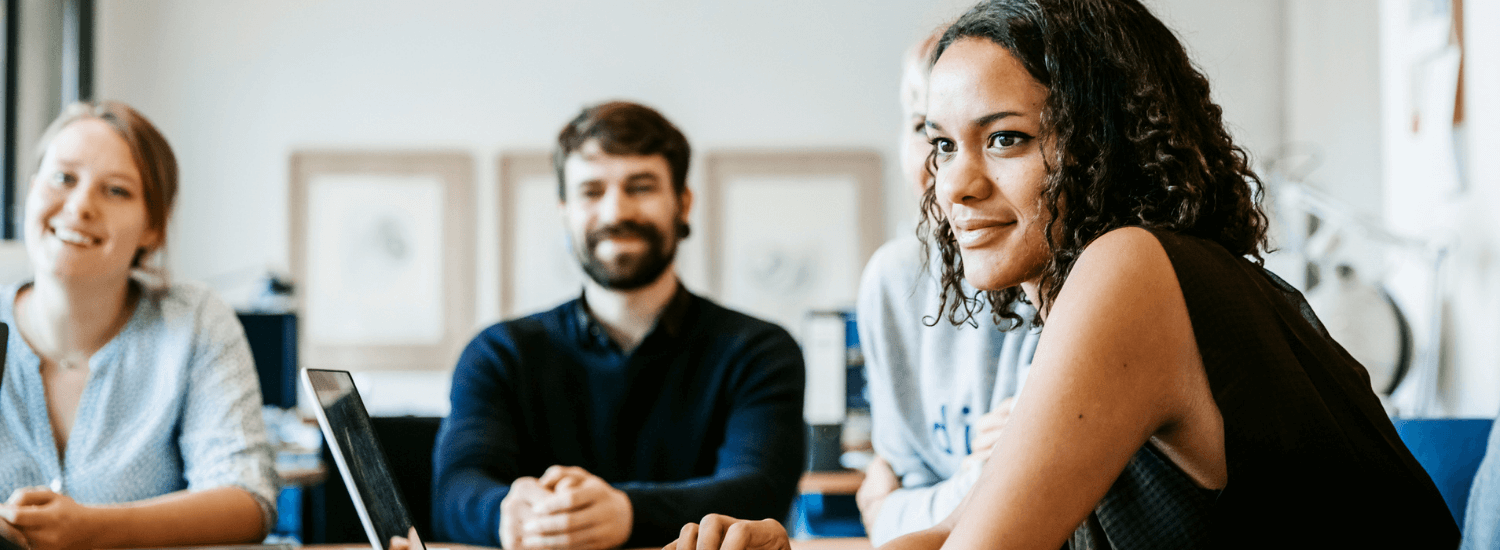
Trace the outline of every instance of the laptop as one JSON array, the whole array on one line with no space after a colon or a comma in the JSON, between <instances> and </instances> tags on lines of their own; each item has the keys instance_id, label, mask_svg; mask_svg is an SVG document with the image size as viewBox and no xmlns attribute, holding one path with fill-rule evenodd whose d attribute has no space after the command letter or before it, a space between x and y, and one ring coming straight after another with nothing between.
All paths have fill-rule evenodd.
<instances>
[{"instance_id":1,"label":"laptop","mask_svg":"<svg viewBox=\"0 0 1500 550\"><path fill-rule=\"evenodd\" d=\"M345 480L354 506L374 550L386 550L392 536L407 537L413 523L372 426L369 415L355 387L349 371L302 369L302 378L317 405L314 410L337 467ZM411 550L427 550L417 541L413 541Z\"/></svg>"}]
</instances>

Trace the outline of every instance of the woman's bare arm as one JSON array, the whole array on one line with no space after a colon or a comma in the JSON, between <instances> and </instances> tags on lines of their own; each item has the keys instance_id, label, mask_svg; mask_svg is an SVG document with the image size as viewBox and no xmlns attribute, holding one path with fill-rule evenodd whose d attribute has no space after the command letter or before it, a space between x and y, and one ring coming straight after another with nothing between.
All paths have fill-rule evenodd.
<instances>
[{"instance_id":1,"label":"woman's bare arm","mask_svg":"<svg viewBox=\"0 0 1500 550\"><path fill-rule=\"evenodd\" d=\"M6 506L13 515L13 523L23 531L35 550L68 550L84 548L125 548L256 542L265 536L264 516L260 505L248 491L234 487L221 487L197 492L178 492L132 503L106 506L82 506L70 498L45 489L19 490Z\"/></svg>"},{"instance_id":2,"label":"woman's bare arm","mask_svg":"<svg viewBox=\"0 0 1500 550\"><path fill-rule=\"evenodd\" d=\"M948 523L953 526L943 548L959 549L1022 548L1057 549L1111 487L1132 455L1151 437L1169 435L1167 444L1191 461L1210 462L1217 455L1222 473L1222 428L1218 435L1218 455L1202 451L1201 429L1186 438L1177 437L1182 420L1200 414L1208 390L1186 308L1172 266L1156 238L1144 230L1131 228L1111 231L1089 246L1080 258L1050 312L1027 384L976 487ZM1191 472L1213 470L1195 465L1183 468ZM1223 483L1209 476L1202 481Z\"/></svg>"},{"instance_id":3,"label":"woman's bare arm","mask_svg":"<svg viewBox=\"0 0 1500 550\"><path fill-rule=\"evenodd\" d=\"M1227 480L1224 459L1222 424L1204 373L1185 304L1172 265L1155 237L1143 229L1125 228L1105 234L1084 251L1046 320L1047 329L1038 347L1031 373L980 479L952 515L937 526L890 541L882 550L1056 549L1062 545L1119 476L1129 459L1152 437L1173 461L1203 487L1222 487ZM704 523L705 534L692 524L669 550L783 550L788 547L785 531L772 521L748 522L718 517ZM732 540L724 535L731 526L744 532Z\"/></svg>"}]
</instances>

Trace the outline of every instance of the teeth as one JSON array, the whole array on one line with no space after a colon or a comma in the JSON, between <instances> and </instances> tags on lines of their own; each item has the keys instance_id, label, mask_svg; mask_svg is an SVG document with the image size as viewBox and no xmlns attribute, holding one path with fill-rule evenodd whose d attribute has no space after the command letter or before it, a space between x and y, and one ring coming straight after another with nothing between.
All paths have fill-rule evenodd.
<instances>
[{"instance_id":1,"label":"teeth","mask_svg":"<svg viewBox=\"0 0 1500 550\"><path fill-rule=\"evenodd\" d=\"M88 245L93 244L93 239L75 231L63 228L54 227L53 232L59 239L67 243L77 245Z\"/></svg>"}]
</instances>

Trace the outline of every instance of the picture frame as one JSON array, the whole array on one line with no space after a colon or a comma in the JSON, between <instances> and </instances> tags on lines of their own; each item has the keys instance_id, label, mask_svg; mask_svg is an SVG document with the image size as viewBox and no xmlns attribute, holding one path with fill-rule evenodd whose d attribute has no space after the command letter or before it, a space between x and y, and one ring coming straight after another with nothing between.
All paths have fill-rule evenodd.
<instances>
[{"instance_id":1,"label":"picture frame","mask_svg":"<svg viewBox=\"0 0 1500 550\"><path fill-rule=\"evenodd\" d=\"M838 150L830 151L712 151L705 156L707 218L714 245L709 248L709 272L714 274L712 291L727 306L782 325L801 341L806 316L809 312L853 309L864 265L884 239L882 164L880 153L864 150Z\"/></svg>"},{"instance_id":2,"label":"picture frame","mask_svg":"<svg viewBox=\"0 0 1500 550\"><path fill-rule=\"evenodd\" d=\"M543 151L504 152L498 157L499 197L500 254L502 278L500 290L500 310L504 318L512 318L548 309L580 295L585 275L571 251L558 207L559 199L557 178L550 153Z\"/></svg>"},{"instance_id":3,"label":"picture frame","mask_svg":"<svg viewBox=\"0 0 1500 550\"><path fill-rule=\"evenodd\" d=\"M475 325L475 223L473 158L467 153L442 151L296 151L290 156L289 215L289 247L301 327L300 349L302 366L340 370L435 370L451 368Z\"/></svg>"}]
</instances>

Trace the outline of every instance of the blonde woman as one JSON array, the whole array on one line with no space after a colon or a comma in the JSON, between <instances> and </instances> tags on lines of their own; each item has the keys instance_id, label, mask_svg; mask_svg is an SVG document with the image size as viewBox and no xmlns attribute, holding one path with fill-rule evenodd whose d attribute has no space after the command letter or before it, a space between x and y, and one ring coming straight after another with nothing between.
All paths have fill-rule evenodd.
<instances>
[{"instance_id":1,"label":"blonde woman","mask_svg":"<svg viewBox=\"0 0 1500 550\"><path fill-rule=\"evenodd\" d=\"M12 326L0 399L0 490L11 495L0 510L9 534L38 550L167 546L260 541L275 519L273 463L261 418L258 382L244 334L231 309L203 287L142 276L149 261L164 246L177 184L177 163L163 135L146 119L123 103L72 104L49 126L40 143L38 165L25 203L24 236L35 279L0 290L0 321Z\"/></svg>"}]
</instances>

